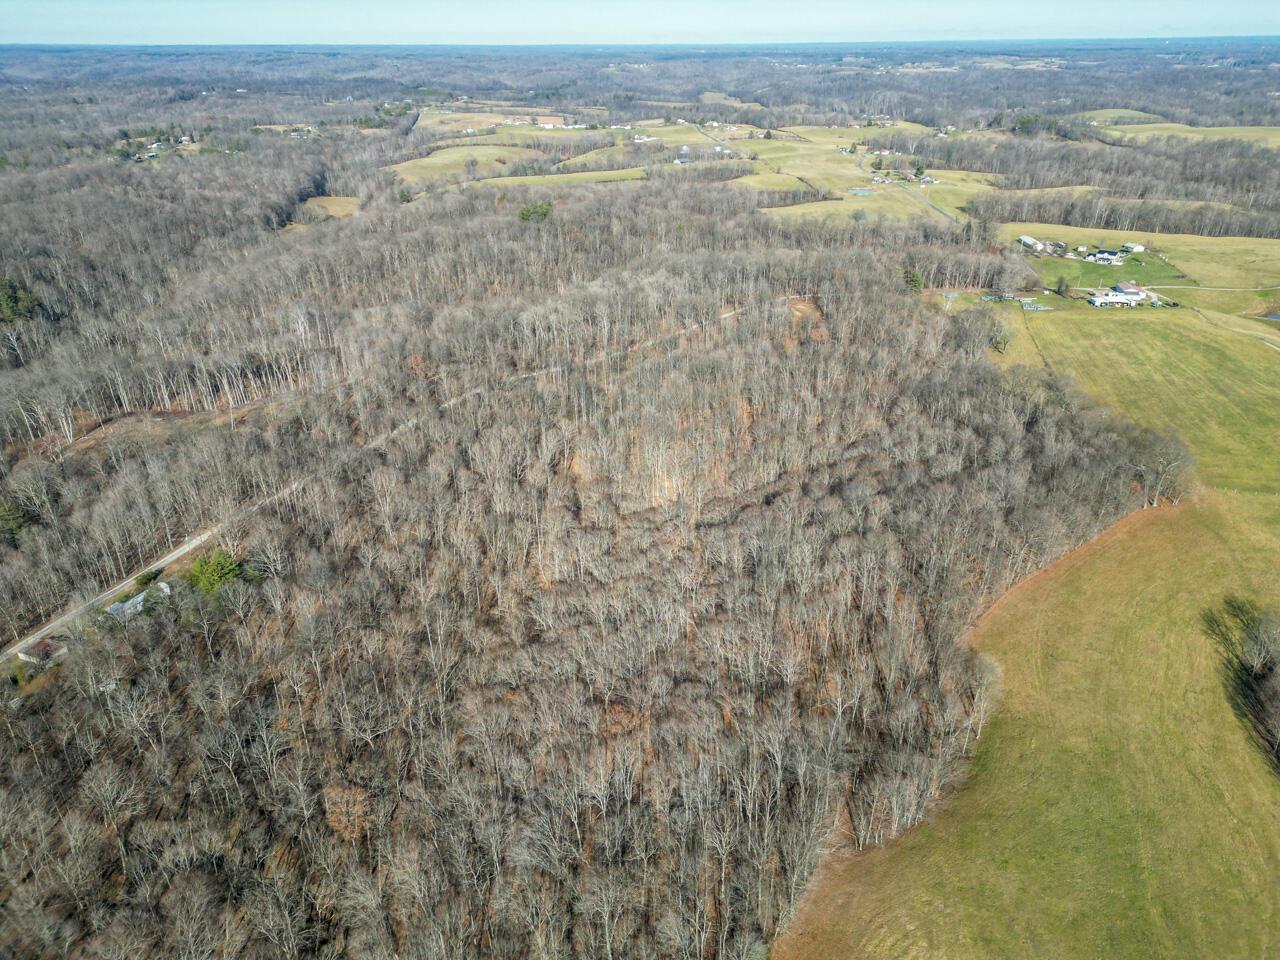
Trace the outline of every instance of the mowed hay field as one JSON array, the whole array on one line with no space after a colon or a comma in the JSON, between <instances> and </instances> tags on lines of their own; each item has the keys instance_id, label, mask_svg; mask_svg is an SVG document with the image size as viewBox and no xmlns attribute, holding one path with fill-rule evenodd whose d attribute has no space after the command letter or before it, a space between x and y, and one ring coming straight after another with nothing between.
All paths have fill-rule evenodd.
<instances>
[{"instance_id":1,"label":"mowed hay field","mask_svg":"<svg viewBox=\"0 0 1280 960\"><path fill-rule=\"evenodd\" d=\"M1084 121L1096 121L1099 125L1164 123L1167 119L1159 115L1126 108L1110 108L1087 111L1073 115L1069 118Z\"/></svg>"},{"instance_id":2,"label":"mowed hay field","mask_svg":"<svg viewBox=\"0 0 1280 960\"><path fill-rule=\"evenodd\" d=\"M490 145L469 145L443 148L426 157L403 162L390 167L401 179L414 186L422 186L432 182L463 176L471 160L476 161L478 174L494 174L506 166L520 161L537 159L543 156L540 152L528 148Z\"/></svg>"},{"instance_id":3,"label":"mowed hay field","mask_svg":"<svg viewBox=\"0 0 1280 960\"><path fill-rule=\"evenodd\" d=\"M522 186L570 186L588 183L615 183L645 179L646 173L643 167L608 170L568 172L556 174L528 176L494 177L467 182L466 187Z\"/></svg>"},{"instance_id":4,"label":"mowed hay field","mask_svg":"<svg viewBox=\"0 0 1280 960\"><path fill-rule=\"evenodd\" d=\"M1280 435L1280 353L1243 331L1222 328L1188 309L1108 311L1072 306L1045 313L1008 312L1013 341L1003 362L1047 363L1076 379L1088 393L1145 423L1177 430L1191 449L1206 488L1176 508L1140 511L1103 536L1012 591L975 627L970 640L1003 667L1004 695L978 747L968 783L943 803L934 819L881 850L826 860L789 932L773 951L774 960L1065 958L1239 958L1280 956L1280 781L1229 704L1220 653L1201 625L1201 616L1231 592L1274 601L1280 594L1280 476L1275 453Z\"/></svg>"},{"instance_id":5,"label":"mowed hay field","mask_svg":"<svg viewBox=\"0 0 1280 960\"><path fill-rule=\"evenodd\" d=\"M1105 127L1106 133L1117 137L1141 141L1161 137L1173 136L1207 140L1224 139L1235 139L1270 147L1280 147L1280 126L1195 127L1179 123L1142 123L1111 126Z\"/></svg>"},{"instance_id":6,"label":"mowed hay field","mask_svg":"<svg viewBox=\"0 0 1280 960\"><path fill-rule=\"evenodd\" d=\"M761 191L790 191L806 189L806 183L791 175L766 171L735 178L731 183Z\"/></svg>"},{"instance_id":7,"label":"mowed hay field","mask_svg":"<svg viewBox=\"0 0 1280 960\"><path fill-rule=\"evenodd\" d=\"M427 131L460 133L467 130L482 131L491 127L502 127L503 123L512 120L516 124L502 129L534 129L543 133L549 132L526 124L537 123L547 123L560 125L565 121L562 114L546 114L539 108L526 113L501 113L497 111L455 110L422 110L417 117L417 122L413 127Z\"/></svg>"},{"instance_id":8,"label":"mowed hay field","mask_svg":"<svg viewBox=\"0 0 1280 960\"><path fill-rule=\"evenodd\" d=\"M1196 458L1196 473L1207 486L1280 495L1280 469L1276 452L1280 443L1280 353L1257 338L1211 323L1191 309L1096 309L1078 302L1069 305L1055 297L1041 297L1041 302L1056 308L1050 313L1008 309L1008 330L1013 334L1006 361L1034 364L1047 360L1055 370L1070 375L1090 396L1145 425L1178 433ZM1267 335L1266 327L1254 323L1258 336Z\"/></svg>"}]
</instances>

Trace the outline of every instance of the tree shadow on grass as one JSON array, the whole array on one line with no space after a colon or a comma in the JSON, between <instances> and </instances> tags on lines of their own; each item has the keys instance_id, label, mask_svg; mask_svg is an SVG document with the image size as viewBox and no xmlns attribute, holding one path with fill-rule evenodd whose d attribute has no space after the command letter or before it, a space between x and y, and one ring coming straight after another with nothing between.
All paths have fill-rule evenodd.
<instances>
[{"instance_id":1,"label":"tree shadow on grass","mask_svg":"<svg viewBox=\"0 0 1280 960\"><path fill-rule=\"evenodd\" d=\"M1206 633L1217 645L1221 654L1221 666L1224 689L1234 712L1251 734L1251 738L1276 773L1280 775L1280 666L1275 643L1267 644L1270 617L1253 601L1233 595L1227 595L1219 606L1202 612L1202 623Z\"/></svg>"}]
</instances>

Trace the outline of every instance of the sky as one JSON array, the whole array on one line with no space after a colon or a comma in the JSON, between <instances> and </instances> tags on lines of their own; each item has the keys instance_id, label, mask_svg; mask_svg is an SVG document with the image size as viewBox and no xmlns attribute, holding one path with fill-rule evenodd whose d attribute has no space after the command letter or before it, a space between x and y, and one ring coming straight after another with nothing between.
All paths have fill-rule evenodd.
<instances>
[{"instance_id":1,"label":"sky","mask_svg":"<svg viewBox=\"0 0 1280 960\"><path fill-rule=\"evenodd\" d=\"M1280 0L1072 0L1063 3L1038 0L630 0L233 0L0 0L0 43L96 43L119 44L226 43L431 44L860 42L870 41L1280 35Z\"/></svg>"}]
</instances>

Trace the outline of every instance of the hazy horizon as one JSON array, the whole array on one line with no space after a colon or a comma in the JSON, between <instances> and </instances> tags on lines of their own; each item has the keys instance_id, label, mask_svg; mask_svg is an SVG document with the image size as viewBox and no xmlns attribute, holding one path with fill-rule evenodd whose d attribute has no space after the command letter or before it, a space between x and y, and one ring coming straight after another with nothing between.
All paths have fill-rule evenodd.
<instances>
[{"instance_id":1,"label":"hazy horizon","mask_svg":"<svg viewBox=\"0 0 1280 960\"><path fill-rule=\"evenodd\" d=\"M284 46L607 46L904 43L1258 38L1280 34L1280 9L1260 14L1253 3L1235 0L1209 5L1193 0L1135 0L1124 5L1120 17L1125 27L1143 27L1129 36L1116 35L1117 7L1101 0L1084 0L1071 8L1030 6L1009 0L979 3L950 0L920 0L906 13L875 3L816 0L795 6L756 0L685 2L658 0L642 9L629 5L558 0L522 4L511 0L479 0L463 8L433 1L373 0L359 4L327 0L7 0L7 23L0 31L0 45L198 46L221 45Z\"/></svg>"}]
</instances>

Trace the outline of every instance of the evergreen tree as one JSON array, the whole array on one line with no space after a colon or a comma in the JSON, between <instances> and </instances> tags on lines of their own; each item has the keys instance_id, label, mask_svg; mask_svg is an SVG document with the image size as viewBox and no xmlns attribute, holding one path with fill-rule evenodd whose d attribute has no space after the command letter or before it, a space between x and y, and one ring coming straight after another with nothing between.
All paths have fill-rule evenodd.
<instances>
[{"instance_id":1,"label":"evergreen tree","mask_svg":"<svg viewBox=\"0 0 1280 960\"><path fill-rule=\"evenodd\" d=\"M211 553L200 557L193 563L188 579L192 586L209 596L214 595L222 585L238 578L240 573L240 564L228 553L219 547Z\"/></svg>"},{"instance_id":2,"label":"evergreen tree","mask_svg":"<svg viewBox=\"0 0 1280 960\"><path fill-rule=\"evenodd\" d=\"M7 278L0 278L0 323L8 323L33 317L37 308L37 301L30 293L20 288L11 280Z\"/></svg>"}]
</instances>

